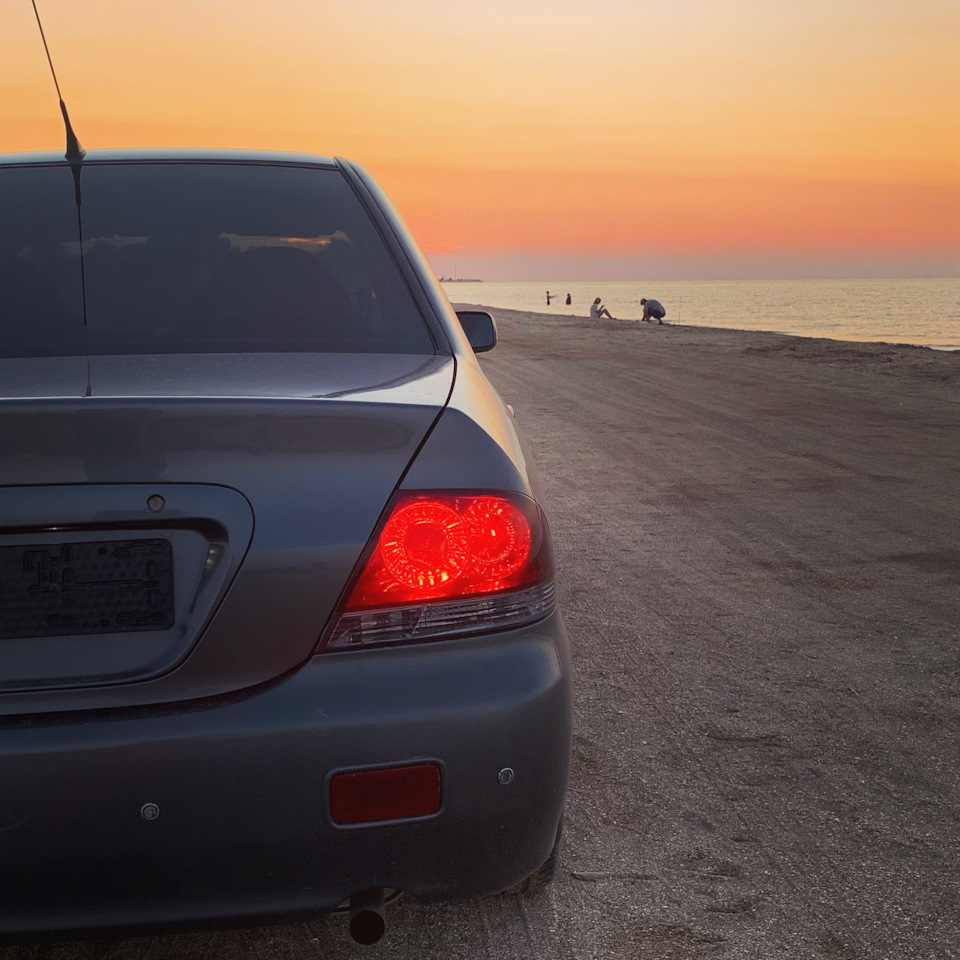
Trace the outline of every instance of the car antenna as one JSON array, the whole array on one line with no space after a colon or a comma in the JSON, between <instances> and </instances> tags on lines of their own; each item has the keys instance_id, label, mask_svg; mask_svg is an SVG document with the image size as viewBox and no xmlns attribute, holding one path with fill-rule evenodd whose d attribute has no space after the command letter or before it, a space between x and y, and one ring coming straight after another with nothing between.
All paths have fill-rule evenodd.
<instances>
[{"instance_id":1,"label":"car antenna","mask_svg":"<svg viewBox=\"0 0 960 960\"><path fill-rule=\"evenodd\" d=\"M66 147L65 158L70 165L74 180L78 222L78 233L80 244L81 290L84 327L87 327L87 317L85 291L85 277L83 253L83 236L81 210L81 188L80 184L81 164L86 152L80 143L73 129L61 92L35 0L31 0L58 98L60 110L65 124L66 138Z\"/></svg>"},{"instance_id":2,"label":"car antenna","mask_svg":"<svg viewBox=\"0 0 960 960\"><path fill-rule=\"evenodd\" d=\"M72 127L66 106L61 93L40 17L35 0L31 1L40 32L46 55L59 101L59 106L65 124L66 134L66 148L65 159L72 163L79 163L87 153L80 143Z\"/></svg>"}]
</instances>

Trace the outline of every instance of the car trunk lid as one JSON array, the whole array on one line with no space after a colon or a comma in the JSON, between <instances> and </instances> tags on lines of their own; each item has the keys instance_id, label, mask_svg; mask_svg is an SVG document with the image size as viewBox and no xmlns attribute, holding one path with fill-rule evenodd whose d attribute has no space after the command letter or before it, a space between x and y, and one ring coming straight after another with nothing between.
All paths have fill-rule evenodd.
<instances>
[{"instance_id":1,"label":"car trunk lid","mask_svg":"<svg viewBox=\"0 0 960 960\"><path fill-rule=\"evenodd\" d=\"M0 628L0 712L16 713L167 702L223 694L277 678L307 660L378 518L448 397L454 374L453 358L415 355L204 355L192 356L58 357L0 362L0 407L0 570L8 569L8 598L22 605L33 586L33 615L50 626ZM124 594L134 610L106 602L84 618L59 603L70 590L81 605L95 593ZM172 597L164 596L163 578L172 582Z\"/></svg>"}]
</instances>

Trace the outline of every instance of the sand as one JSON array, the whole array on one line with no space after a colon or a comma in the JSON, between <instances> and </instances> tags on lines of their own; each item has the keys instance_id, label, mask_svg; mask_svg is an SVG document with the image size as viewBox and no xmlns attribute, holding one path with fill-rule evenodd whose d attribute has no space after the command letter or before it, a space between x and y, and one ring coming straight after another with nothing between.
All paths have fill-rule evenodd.
<instances>
[{"instance_id":1,"label":"sand","mask_svg":"<svg viewBox=\"0 0 960 960\"><path fill-rule=\"evenodd\" d=\"M481 362L515 412L537 461L560 557L561 598L574 650L577 724L563 871L553 899L556 945L543 956L801 958L960 957L960 355L916 347L830 341L772 334L564 318L495 309L502 343Z\"/></svg>"},{"instance_id":2,"label":"sand","mask_svg":"<svg viewBox=\"0 0 960 960\"><path fill-rule=\"evenodd\" d=\"M779 356L821 365L859 368L868 373L949 384L954 386L954 399L960 401L960 351L940 351L918 346L871 342L855 342L772 333L670 324L657 325L633 321L594 320L578 316L561 316L456 303L457 308L487 310L493 314L501 328L501 338L510 343L518 336L544 336L556 341L587 345L643 344L644 349L656 351L662 348L680 348L710 356Z\"/></svg>"}]
</instances>

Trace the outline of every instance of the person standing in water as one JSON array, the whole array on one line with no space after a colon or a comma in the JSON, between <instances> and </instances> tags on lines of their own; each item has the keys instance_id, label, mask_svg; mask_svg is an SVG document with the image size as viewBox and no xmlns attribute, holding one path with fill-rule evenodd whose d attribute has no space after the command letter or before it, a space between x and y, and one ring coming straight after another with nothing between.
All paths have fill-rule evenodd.
<instances>
[{"instance_id":1,"label":"person standing in water","mask_svg":"<svg viewBox=\"0 0 960 960\"><path fill-rule=\"evenodd\" d=\"M550 307L551 300L559 296L551 294L548 289L546 292L546 305Z\"/></svg>"},{"instance_id":2,"label":"person standing in water","mask_svg":"<svg viewBox=\"0 0 960 960\"><path fill-rule=\"evenodd\" d=\"M572 300L571 295L568 291L565 301L566 305L572 305Z\"/></svg>"}]
</instances>

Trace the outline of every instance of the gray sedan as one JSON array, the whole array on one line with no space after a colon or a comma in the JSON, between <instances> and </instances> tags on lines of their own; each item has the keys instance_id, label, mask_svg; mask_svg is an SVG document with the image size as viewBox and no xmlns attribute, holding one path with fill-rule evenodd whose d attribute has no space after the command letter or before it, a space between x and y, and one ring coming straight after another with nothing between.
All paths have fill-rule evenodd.
<instances>
[{"instance_id":1,"label":"gray sedan","mask_svg":"<svg viewBox=\"0 0 960 960\"><path fill-rule=\"evenodd\" d=\"M569 654L556 596L550 535L512 418L473 355L496 344L496 327L487 313L455 315L418 250L375 182L350 161L281 154L104 153L70 164L49 154L0 158L0 831L0 935L11 937L261 921L320 915L350 902L354 936L370 943L383 932L383 897L402 890L426 902L475 897L549 880L556 863L570 746Z\"/></svg>"}]
</instances>

